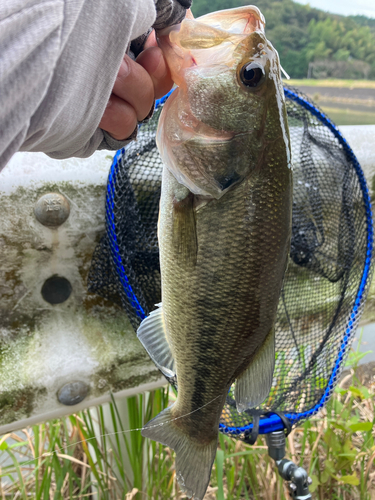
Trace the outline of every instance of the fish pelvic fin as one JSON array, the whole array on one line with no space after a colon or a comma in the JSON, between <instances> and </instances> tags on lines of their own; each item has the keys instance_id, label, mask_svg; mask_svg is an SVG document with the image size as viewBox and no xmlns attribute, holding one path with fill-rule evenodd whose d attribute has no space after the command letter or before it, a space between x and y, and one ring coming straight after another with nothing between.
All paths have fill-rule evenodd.
<instances>
[{"instance_id":1,"label":"fish pelvic fin","mask_svg":"<svg viewBox=\"0 0 375 500\"><path fill-rule=\"evenodd\" d=\"M275 332L273 327L268 334L264 342L252 359L248 367L236 380L234 393L238 413L255 407L262 403L269 394L272 384L275 361Z\"/></svg>"},{"instance_id":2,"label":"fish pelvic fin","mask_svg":"<svg viewBox=\"0 0 375 500\"><path fill-rule=\"evenodd\" d=\"M176 376L175 362L168 339L163 313L162 304L158 304L158 309L151 312L149 316L142 321L137 331L137 336L153 361L167 378L172 378Z\"/></svg>"},{"instance_id":3,"label":"fish pelvic fin","mask_svg":"<svg viewBox=\"0 0 375 500\"><path fill-rule=\"evenodd\" d=\"M175 197L173 201L173 230L172 241L175 255L179 263L189 266L195 266L197 258L198 245L197 243L196 224L194 206L194 194L186 189L188 193L186 197L180 200Z\"/></svg>"},{"instance_id":4,"label":"fish pelvic fin","mask_svg":"<svg viewBox=\"0 0 375 500\"><path fill-rule=\"evenodd\" d=\"M217 449L218 435L208 443L200 443L194 441L177 426L173 421L176 417L173 415L170 407L163 411L153 419L146 424L142 431L142 436L155 440L175 450L176 454L175 464L176 476L181 490L189 498L194 498L194 500L202 500L208 487L211 472Z\"/></svg>"}]
</instances>

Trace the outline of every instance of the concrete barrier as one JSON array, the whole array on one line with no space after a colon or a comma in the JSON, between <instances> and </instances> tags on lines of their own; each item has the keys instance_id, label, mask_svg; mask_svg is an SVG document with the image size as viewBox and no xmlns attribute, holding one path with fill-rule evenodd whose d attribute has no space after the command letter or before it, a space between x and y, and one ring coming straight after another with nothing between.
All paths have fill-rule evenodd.
<instances>
[{"instance_id":1,"label":"concrete barrier","mask_svg":"<svg viewBox=\"0 0 375 500\"><path fill-rule=\"evenodd\" d=\"M86 281L93 251L104 231L104 203L107 177L112 158L108 152L102 151L85 160L74 159L55 161L40 153L17 153L0 175L0 395L0 433L73 412L89 406L109 401L111 391L118 397L128 396L166 383L138 341L124 311L107 301L87 292Z\"/></svg>"},{"instance_id":2,"label":"concrete barrier","mask_svg":"<svg viewBox=\"0 0 375 500\"><path fill-rule=\"evenodd\" d=\"M353 150L364 172L371 195L373 201L375 198L375 125L364 125L362 126L341 126L339 128ZM360 325L363 325L375 322L375 279L373 279L365 308Z\"/></svg>"}]
</instances>

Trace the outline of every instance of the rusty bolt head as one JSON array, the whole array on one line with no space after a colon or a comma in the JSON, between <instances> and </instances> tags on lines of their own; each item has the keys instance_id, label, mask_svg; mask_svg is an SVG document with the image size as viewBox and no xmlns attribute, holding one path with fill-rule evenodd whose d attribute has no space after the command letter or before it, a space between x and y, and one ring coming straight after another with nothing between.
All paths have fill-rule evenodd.
<instances>
[{"instance_id":1,"label":"rusty bolt head","mask_svg":"<svg viewBox=\"0 0 375 500\"><path fill-rule=\"evenodd\" d=\"M69 216L70 212L70 206L68 200L64 196L59 193L49 193L42 196L36 203L34 209L34 213L38 221L45 226L52 228L56 228L65 222Z\"/></svg>"},{"instance_id":2,"label":"rusty bolt head","mask_svg":"<svg viewBox=\"0 0 375 500\"><path fill-rule=\"evenodd\" d=\"M70 406L75 405L79 403L84 400L87 395L89 391L89 386L85 382L79 381L76 381L66 384L58 391L57 396L60 403Z\"/></svg>"}]
</instances>

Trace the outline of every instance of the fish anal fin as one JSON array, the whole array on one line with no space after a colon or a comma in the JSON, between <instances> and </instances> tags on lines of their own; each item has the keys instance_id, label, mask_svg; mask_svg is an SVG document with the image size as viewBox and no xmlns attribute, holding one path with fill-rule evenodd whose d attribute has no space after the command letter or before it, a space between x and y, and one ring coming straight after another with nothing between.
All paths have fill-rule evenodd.
<instances>
[{"instance_id":1,"label":"fish anal fin","mask_svg":"<svg viewBox=\"0 0 375 500\"><path fill-rule=\"evenodd\" d=\"M174 197L173 204L173 232L172 239L174 252L179 262L188 265L195 265L197 257L197 244L196 223L194 205L194 193L188 192L187 196L180 200Z\"/></svg>"},{"instance_id":2,"label":"fish anal fin","mask_svg":"<svg viewBox=\"0 0 375 500\"><path fill-rule=\"evenodd\" d=\"M173 415L170 407L163 411L153 419L146 424L142 431L142 436L155 440L175 450L176 454L175 467L177 480L182 491L190 498L194 497L194 500L203 500L207 488L209 483L212 466L216 455L218 437L217 436L207 443L199 443L193 440L178 427L174 422L175 416Z\"/></svg>"},{"instance_id":3,"label":"fish anal fin","mask_svg":"<svg viewBox=\"0 0 375 500\"><path fill-rule=\"evenodd\" d=\"M173 356L168 340L163 314L162 307L160 303L158 309L151 312L149 316L143 320L137 331L137 336L153 361L167 378L172 378L176 376L175 362Z\"/></svg>"},{"instance_id":4,"label":"fish anal fin","mask_svg":"<svg viewBox=\"0 0 375 500\"><path fill-rule=\"evenodd\" d=\"M264 342L252 359L248 367L237 379L235 385L235 399L238 412L242 412L248 409L254 408L263 402L269 394L272 384L275 361L275 332L273 327L268 334Z\"/></svg>"}]
</instances>

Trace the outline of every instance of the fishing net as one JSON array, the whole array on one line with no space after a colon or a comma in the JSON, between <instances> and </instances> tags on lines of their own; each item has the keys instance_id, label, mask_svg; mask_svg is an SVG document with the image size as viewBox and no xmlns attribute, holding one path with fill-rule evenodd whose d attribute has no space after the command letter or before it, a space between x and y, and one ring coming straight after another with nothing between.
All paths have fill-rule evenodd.
<instances>
[{"instance_id":1,"label":"fishing net","mask_svg":"<svg viewBox=\"0 0 375 500\"><path fill-rule=\"evenodd\" d=\"M221 431L246 439L255 425L261 434L283 429L286 418L292 425L315 414L329 399L343 367L361 315L371 279L371 267L373 238L370 200L363 173L352 151L335 126L308 98L295 89L284 87L291 138L294 177L293 196L292 236L289 262L279 303L276 322L276 362L271 392L265 402L257 409L239 414L236 409L232 387L222 414L220 426ZM155 134L164 99L158 102L158 107L151 121L140 128L137 141L115 155L108 181L106 207L107 232L94 254L89 277L89 290L116 302L124 308L135 330L161 300L161 290L157 233L158 212L161 189L162 162L155 144Z\"/></svg>"}]
</instances>

